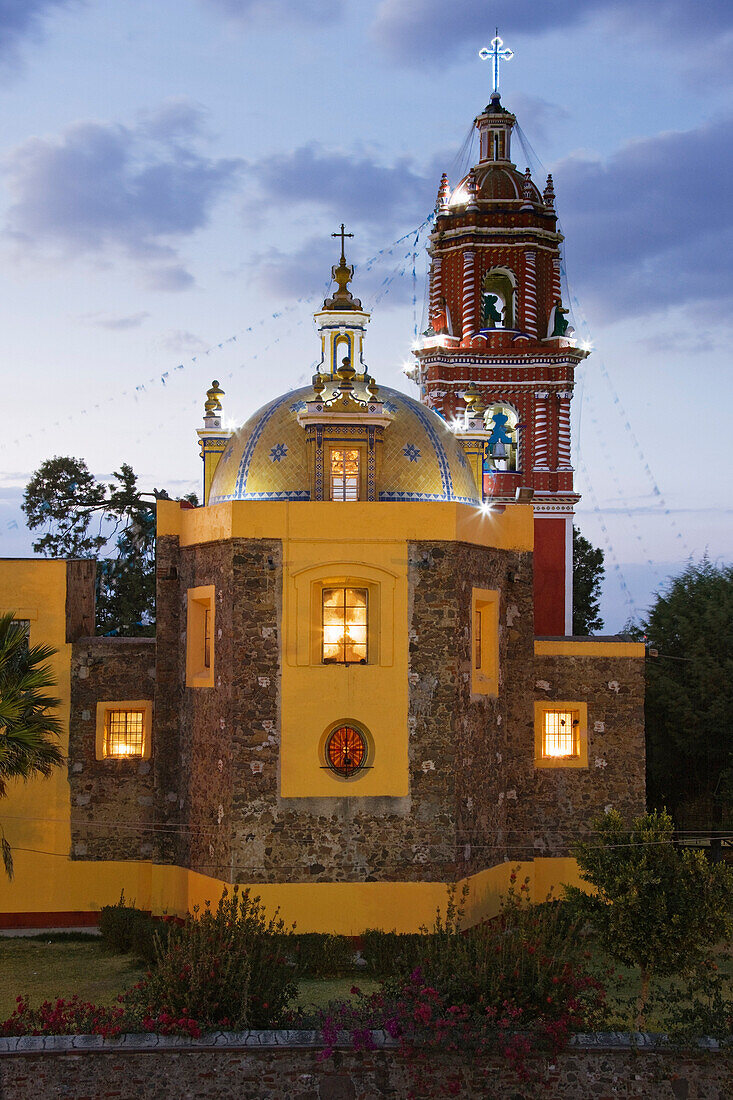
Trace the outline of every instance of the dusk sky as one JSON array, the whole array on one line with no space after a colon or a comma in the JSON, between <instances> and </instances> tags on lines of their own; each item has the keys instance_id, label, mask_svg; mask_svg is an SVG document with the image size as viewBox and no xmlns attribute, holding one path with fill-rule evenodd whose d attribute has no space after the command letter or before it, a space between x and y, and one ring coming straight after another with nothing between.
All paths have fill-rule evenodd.
<instances>
[{"instance_id":1,"label":"dusk sky","mask_svg":"<svg viewBox=\"0 0 733 1100\"><path fill-rule=\"evenodd\" d=\"M502 102L517 114L526 145L514 140L514 159L541 187L549 170L554 176L575 329L596 349L579 372L573 408L578 525L606 553L608 578L603 605L608 631L645 610L655 587L691 557L730 561L733 506L729 489L733 408L729 360L733 311L733 206L730 201L733 154L733 3L716 0L694 5L680 0L511 0L378 0L0 0L0 284L5 402L0 450L0 556L27 555L32 541L19 507L24 485L42 460L57 454L81 456L100 478L129 461L146 490L165 487L173 496L201 488L197 438L207 386L217 377L225 391L225 419L237 426L268 398L308 380L318 350L311 314L321 302L338 247L330 236L343 220L355 235L347 255L357 268L353 290L373 312L365 358L378 381L417 393L401 371L423 319L426 228L442 170L455 186L467 164L466 138L491 89L489 66L477 57L498 30L515 55L501 70Z\"/></svg>"}]
</instances>

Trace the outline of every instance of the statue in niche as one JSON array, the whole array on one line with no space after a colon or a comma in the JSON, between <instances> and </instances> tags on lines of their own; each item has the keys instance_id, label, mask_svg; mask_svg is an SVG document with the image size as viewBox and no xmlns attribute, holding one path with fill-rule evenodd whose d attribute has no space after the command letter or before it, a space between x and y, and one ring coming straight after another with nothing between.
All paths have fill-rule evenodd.
<instances>
[{"instance_id":1,"label":"statue in niche","mask_svg":"<svg viewBox=\"0 0 733 1100\"><path fill-rule=\"evenodd\" d=\"M514 441L512 437L513 429L508 415L498 409L493 412L490 427L490 435L485 445L485 455L490 464L490 469L499 471L513 468L513 456L512 449Z\"/></svg>"},{"instance_id":2,"label":"statue in niche","mask_svg":"<svg viewBox=\"0 0 733 1100\"><path fill-rule=\"evenodd\" d=\"M441 296L438 300L438 306L435 314L428 328L424 334L427 336L445 334L452 335L452 327L450 313L445 297Z\"/></svg>"},{"instance_id":3,"label":"statue in niche","mask_svg":"<svg viewBox=\"0 0 733 1100\"><path fill-rule=\"evenodd\" d=\"M502 314L497 307L500 300L496 294L485 291L482 294L482 327L487 328L496 328L501 324L503 319Z\"/></svg>"},{"instance_id":4,"label":"statue in niche","mask_svg":"<svg viewBox=\"0 0 733 1100\"><path fill-rule=\"evenodd\" d=\"M561 299L557 298L551 312L548 328L548 333L550 337L563 337L568 334L569 324L567 318L568 310L563 308Z\"/></svg>"}]
</instances>

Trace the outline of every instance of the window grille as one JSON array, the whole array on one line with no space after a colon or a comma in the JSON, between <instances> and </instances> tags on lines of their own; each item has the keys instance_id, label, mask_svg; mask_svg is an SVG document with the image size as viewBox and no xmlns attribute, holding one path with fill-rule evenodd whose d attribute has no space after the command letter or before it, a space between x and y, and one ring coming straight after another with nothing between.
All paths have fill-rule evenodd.
<instances>
[{"instance_id":1,"label":"window grille","mask_svg":"<svg viewBox=\"0 0 733 1100\"><path fill-rule=\"evenodd\" d=\"M331 499L335 501L355 501L359 499L359 449L333 449L330 454L331 476Z\"/></svg>"},{"instance_id":2,"label":"window grille","mask_svg":"<svg viewBox=\"0 0 733 1100\"><path fill-rule=\"evenodd\" d=\"M326 747L326 756L329 767L338 774L348 778L360 769L364 764L366 757L366 742L361 732L353 726L344 725L339 727L330 734Z\"/></svg>"},{"instance_id":3,"label":"window grille","mask_svg":"<svg viewBox=\"0 0 733 1100\"><path fill-rule=\"evenodd\" d=\"M542 755L547 758L566 757L577 757L580 753L580 724L577 712L562 710L549 710L544 713L543 728Z\"/></svg>"},{"instance_id":4,"label":"window grille","mask_svg":"<svg viewBox=\"0 0 733 1100\"><path fill-rule=\"evenodd\" d=\"M368 589L344 587L329 587L322 590L322 662L327 663L367 663L368 651Z\"/></svg>"},{"instance_id":5,"label":"window grille","mask_svg":"<svg viewBox=\"0 0 733 1100\"><path fill-rule=\"evenodd\" d=\"M474 612L474 630L475 634L474 641L474 666L477 671L482 668L482 612L479 607L475 607Z\"/></svg>"},{"instance_id":6,"label":"window grille","mask_svg":"<svg viewBox=\"0 0 733 1100\"><path fill-rule=\"evenodd\" d=\"M134 757L143 755L145 712L141 710L108 710L105 716L105 750L104 755L108 757Z\"/></svg>"}]
</instances>

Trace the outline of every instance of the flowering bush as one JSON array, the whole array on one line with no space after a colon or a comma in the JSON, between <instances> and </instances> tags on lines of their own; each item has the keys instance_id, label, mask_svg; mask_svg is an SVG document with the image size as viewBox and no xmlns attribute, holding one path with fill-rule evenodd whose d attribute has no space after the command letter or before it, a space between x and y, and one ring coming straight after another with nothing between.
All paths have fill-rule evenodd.
<instances>
[{"instance_id":1,"label":"flowering bush","mask_svg":"<svg viewBox=\"0 0 733 1100\"><path fill-rule=\"evenodd\" d=\"M593 1029L603 1020L605 993L600 983L573 960L569 950L575 944L575 932L558 902L535 907L526 902L527 881L516 890L514 874L499 918L461 933L462 909L451 894L444 920L439 915L432 932L425 932L421 965L410 974L385 981L379 991L366 997L355 988L353 1000L332 1005L321 1019L325 1058L333 1053L338 1032L348 1032L356 1049L370 1048L372 1030L384 1030L399 1041L411 1071L414 1095L429 1096L438 1091L456 1092L461 1084L458 1077L438 1082L430 1062L433 1052L472 1049L478 1053L498 1050L515 1069L520 1079L528 1078L527 1057L536 1048L556 1053L564 1048L573 1032Z\"/></svg>"},{"instance_id":2,"label":"flowering bush","mask_svg":"<svg viewBox=\"0 0 733 1100\"><path fill-rule=\"evenodd\" d=\"M245 1027L267 1027L278 1020L298 989L281 943L287 934L277 914L268 921L259 899L234 887L231 894L225 889L215 911L206 903L205 908L188 915L175 936L157 945L157 965L123 997L128 1010L142 1013L142 1019L152 1019L162 1011L174 1018L192 1017L206 1027L227 1027L235 1030Z\"/></svg>"},{"instance_id":3,"label":"flowering bush","mask_svg":"<svg viewBox=\"0 0 733 1100\"><path fill-rule=\"evenodd\" d=\"M37 1008L32 1008L23 997L16 998L16 1007L11 1016L0 1025L0 1036L92 1034L112 1038L123 1033L144 1031L168 1035L181 1035L197 1038L202 1033L198 1023L184 1013L179 1017L163 1012L150 1015L131 1012L120 1003L113 1007L99 1006L89 1002L84 1002L75 996L69 999L60 998L55 1001L45 1001Z\"/></svg>"}]
</instances>

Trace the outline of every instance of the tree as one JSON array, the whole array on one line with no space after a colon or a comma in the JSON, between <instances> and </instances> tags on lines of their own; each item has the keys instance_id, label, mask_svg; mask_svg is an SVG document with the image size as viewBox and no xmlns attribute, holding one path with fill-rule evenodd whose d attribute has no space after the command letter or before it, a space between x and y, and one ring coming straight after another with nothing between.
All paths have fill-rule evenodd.
<instances>
[{"instance_id":1,"label":"tree","mask_svg":"<svg viewBox=\"0 0 733 1100\"><path fill-rule=\"evenodd\" d=\"M136 476L129 464L122 464L110 483L97 482L82 459L57 456L42 463L27 485L22 506L31 530L41 529L45 533L33 543L34 551L49 557L97 557L107 548L97 570L97 630L101 633L132 636L153 635L155 625L155 503L144 498L167 499L168 493L156 490L150 494L141 494ZM196 496L184 498L195 504Z\"/></svg>"},{"instance_id":2,"label":"tree","mask_svg":"<svg viewBox=\"0 0 733 1100\"><path fill-rule=\"evenodd\" d=\"M574 525L573 530L573 634L586 636L603 627L603 619L600 615L599 604L601 585L605 572L603 551L593 546Z\"/></svg>"},{"instance_id":3,"label":"tree","mask_svg":"<svg viewBox=\"0 0 733 1100\"><path fill-rule=\"evenodd\" d=\"M43 645L29 646L25 630L9 613L0 616L0 798L6 794L7 781L18 778L27 780L35 775L49 776L53 768L63 763L64 757L55 739L62 733L61 723L55 712L60 705L60 699L48 693L56 687L55 677L48 661L57 653L53 648ZM12 878L13 865L11 848L3 832L0 841L6 873Z\"/></svg>"},{"instance_id":4,"label":"tree","mask_svg":"<svg viewBox=\"0 0 733 1100\"><path fill-rule=\"evenodd\" d=\"M98 530L95 535L89 531L95 515L103 512L105 499L105 486L97 482L82 459L57 456L42 463L26 486L22 505L28 527L32 530L46 527L46 533L33 543L33 551L46 557L59 558L94 557L108 539Z\"/></svg>"},{"instance_id":5,"label":"tree","mask_svg":"<svg viewBox=\"0 0 733 1100\"><path fill-rule=\"evenodd\" d=\"M697 802L699 816L708 827L723 824L724 808L731 805L733 790L733 566L715 566L705 559L698 565L691 564L658 596L642 625L647 644L659 654L646 662L646 696L645 709L648 806L656 808L667 807L678 824Z\"/></svg>"},{"instance_id":6,"label":"tree","mask_svg":"<svg viewBox=\"0 0 733 1100\"><path fill-rule=\"evenodd\" d=\"M576 915L591 922L604 949L622 964L639 968L641 981L637 1012L637 1027L643 1027L645 1007L653 977L690 973L733 929L733 870L722 864L711 864L701 851L679 850L673 845L673 821L666 812L650 813L636 819L629 830L618 812L612 810L593 823L593 839L575 846L574 852L584 881L596 888L597 893L590 895L577 887L564 886L565 895Z\"/></svg>"}]
</instances>

